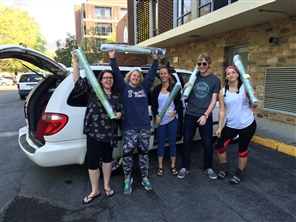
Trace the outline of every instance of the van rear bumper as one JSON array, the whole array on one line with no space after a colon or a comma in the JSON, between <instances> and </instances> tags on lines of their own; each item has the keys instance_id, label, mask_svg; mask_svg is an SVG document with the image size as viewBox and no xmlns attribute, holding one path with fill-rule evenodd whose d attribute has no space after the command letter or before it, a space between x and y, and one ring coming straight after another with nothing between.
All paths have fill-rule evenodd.
<instances>
[{"instance_id":1,"label":"van rear bumper","mask_svg":"<svg viewBox=\"0 0 296 222\"><path fill-rule=\"evenodd\" d=\"M29 96L27 95L29 94L31 90L20 90L18 91L19 95Z\"/></svg>"}]
</instances>

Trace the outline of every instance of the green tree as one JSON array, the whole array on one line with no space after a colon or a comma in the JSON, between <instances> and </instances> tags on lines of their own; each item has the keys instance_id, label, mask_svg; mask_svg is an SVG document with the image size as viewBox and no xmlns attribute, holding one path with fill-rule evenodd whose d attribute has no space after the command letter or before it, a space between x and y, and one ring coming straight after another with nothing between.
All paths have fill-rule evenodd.
<instances>
[{"instance_id":1,"label":"green tree","mask_svg":"<svg viewBox=\"0 0 296 222\"><path fill-rule=\"evenodd\" d=\"M104 44L115 43L116 43L116 33L111 33L105 41Z\"/></svg>"},{"instance_id":2,"label":"green tree","mask_svg":"<svg viewBox=\"0 0 296 222\"><path fill-rule=\"evenodd\" d=\"M97 63L102 60L103 56L103 52L100 49L102 43L105 41L97 36L100 36L100 30L96 29L93 27L92 27L86 31L86 34L81 41L79 45L79 46L84 53L86 58L87 59L89 64L93 64Z\"/></svg>"},{"instance_id":3,"label":"green tree","mask_svg":"<svg viewBox=\"0 0 296 222\"><path fill-rule=\"evenodd\" d=\"M0 1L0 5L1 9L0 14L1 32L0 39L1 44L14 44L18 45L21 44L29 48L34 49L43 53L45 52L45 46L46 42L45 38L41 35L40 28L39 24L35 20L35 18L29 16L28 12L24 9L24 5L20 3L19 4L9 5L5 4ZM13 72L24 71L28 70L22 66L21 63L17 63L13 60L9 59L1 60L0 68L5 71Z\"/></svg>"},{"instance_id":4,"label":"green tree","mask_svg":"<svg viewBox=\"0 0 296 222\"><path fill-rule=\"evenodd\" d=\"M100 49L100 48L102 44L115 43L116 41L116 33L111 33L108 37L107 39L100 38L99 36L102 36L101 31L101 30L97 28L92 27L86 31L86 34L81 41L79 45L79 46L84 53L86 58L87 58L89 64L94 64L98 63L103 60L104 51L103 53Z\"/></svg>"},{"instance_id":5,"label":"green tree","mask_svg":"<svg viewBox=\"0 0 296 222\"><path fill-rule=\"evenodd\" d=\"M62 40L60 40L56 41L57 50L55 52L56 56L54 56L54 60L65 65L67 67L71 67L72 65L72 60L71 51L75 48L77 47L76 40L76 36L69 33L66 33L66 37L67 36L64 41Z\"/></svg>"}]
</instances>

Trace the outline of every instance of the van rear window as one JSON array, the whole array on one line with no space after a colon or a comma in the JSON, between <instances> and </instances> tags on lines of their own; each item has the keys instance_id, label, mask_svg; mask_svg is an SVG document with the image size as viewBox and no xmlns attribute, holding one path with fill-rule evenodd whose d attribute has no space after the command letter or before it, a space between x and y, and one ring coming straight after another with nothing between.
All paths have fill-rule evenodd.
<instances>
[{"instance_id":1,"label":"van rear window","mask_svg":"<svg viewBox=\"0 0 296 222\"><path fill-rule=\"evenodd\" d=\"M19 82L39 82L42 78L43 77L36 75L38 74L25 74L27 75L22 75L20 78Z\"/></svg>"}]
</instances>

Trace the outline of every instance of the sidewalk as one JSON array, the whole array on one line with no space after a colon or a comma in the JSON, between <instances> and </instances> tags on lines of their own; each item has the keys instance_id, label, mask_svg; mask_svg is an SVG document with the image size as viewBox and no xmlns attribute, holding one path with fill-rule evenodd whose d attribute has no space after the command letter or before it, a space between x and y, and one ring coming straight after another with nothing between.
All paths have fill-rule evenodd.
<instances>
[{"instance_id":1,"label":"sidewalk","mask_svg":"<svg viewBox=\"0 0 296 222\"><path fill-rule=\"evenodd\" d=\"M256 143L269 148L282 152L291 156L292 156L296 157L296 126L277 122L260 118L256 118L257 126L257 128L255 134L252 139L252 142Z\"/></svg>"}]
</instances>

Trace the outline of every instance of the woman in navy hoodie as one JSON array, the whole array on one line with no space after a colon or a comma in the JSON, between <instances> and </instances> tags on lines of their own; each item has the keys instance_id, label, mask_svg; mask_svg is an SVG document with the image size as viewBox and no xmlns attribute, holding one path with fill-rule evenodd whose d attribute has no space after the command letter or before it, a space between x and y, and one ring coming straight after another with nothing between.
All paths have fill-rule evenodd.
<instances>
[{"instance_id":1,"label":"woman in navy hoodie","mask_svg":"<svg viewBox=\"0 0 296 222\"><path fill-rule=\"evenodd\" d=\"M148 178L148 170L149 166L148 153L150 134L151 126L148 108L148 94L156 76L158 65L158 55L152 54L154 60L145 79L143 78L143 74L137 69L130 71L125 78L122 75L115 59L115 51L113 50L108 52L109 54L111 67L114 73L114 76L118 86L118 91L122 97L124 112L125 110L125 117L123 121L123 168L125 175L124 194L130 194L132 190L131 186L133 179L131 175L133 163L133 153L136 145L138 149L139 159L139 165L141 170L142 184L146 190L152 190L152 186L150 181Z\"/></svg>"}]
</instances>

